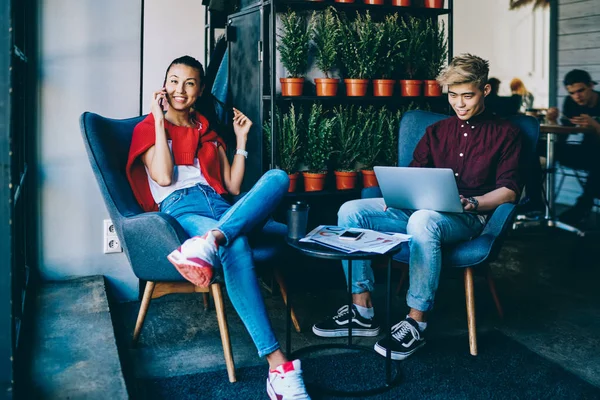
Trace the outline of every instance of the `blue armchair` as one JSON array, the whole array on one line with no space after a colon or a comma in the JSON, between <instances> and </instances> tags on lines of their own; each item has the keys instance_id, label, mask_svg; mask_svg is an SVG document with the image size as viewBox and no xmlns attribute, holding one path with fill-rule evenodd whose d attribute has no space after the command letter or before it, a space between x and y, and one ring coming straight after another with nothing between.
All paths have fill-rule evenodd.
<instances>
[{"instance_id":1,"label":"blue armchair","mask_svg":"<svg viewBox=\"0 0 600 400\"><path fill-rule=\"evenodd\" d=\"M489 286L500 317L502 318L503 312L489 268L489 262L495 260L500 250L506 232L512 223L516 210L515 205L506 203L498 207L491 216L481 234L472 240L446 246L442 249L444 267L460 268L464 269L464 276L470 350L471 355L477 355L474 290L473 285L473 269L480 266L486 275ZM408 166L412 160L414 149L429 125L448 117L447 115L416 110L407 112L401 119L398 142L398 166ZM510 122L519 127L523 133L522 157L532 158L537 157L535 150L539 132L539 124L536 118L518 115L507 118ZM393 259L403 264L402 276L398 286L400 288L408 273L407 265L411 254L407 244ZM361 197L366 198L381 197L381 192L378 187L364 188Z\"/></svg>"},{"instance_id":2,"label":"blue armchair","mask_svg":"<svg viewBox=\"0 0 600 400\"><path fill-rule=\"evenodd\" d=\"M135 275L146 284L133 336L133 345L138 340L151 299L172 293L182 292L186 293L203 292L205 308L209 305L207 292L211 292L214 301L227 369L230 381L235 382L236 378L220 283L214 283L208 288L199 288L186 281L165 257L189 237L176 220L169 215L159 212L144 212L135 199L125 174L125 167L134 127L146 116L120 120L106 118L86 111L80 118L81 132L91 165L118 236ZM257 265L275 261L286 248L283 239L287 232L287 227L280 223L269 221L262 230L261 234L250 238L254 259ZM275 269L275 277L280 287L284 301L287 302L286 288L280 273ZM298 332L299 326L294 314L293 321Z\"/></svg>"}]
</instances>

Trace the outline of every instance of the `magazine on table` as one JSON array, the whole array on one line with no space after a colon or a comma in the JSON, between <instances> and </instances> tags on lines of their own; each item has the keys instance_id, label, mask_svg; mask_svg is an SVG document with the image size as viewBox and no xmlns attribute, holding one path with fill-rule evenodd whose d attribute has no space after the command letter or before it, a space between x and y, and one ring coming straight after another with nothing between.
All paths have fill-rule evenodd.
<instances>
[{"instance_id":1,"label":"magazine on table","mask_svg":"<svg viewBox=\"0 0 600 400\"><path fill-rule=\"evenodd\" d=\"M337 226L324 225L320 225L307 234L300 242L308 242L317 243L346 253L359 252L365 252L383 254L400 244L409 240L411 236L406 234L396 233L383 233L367 229L355 228L345 228Z\"/></svg>"}]
</instances>

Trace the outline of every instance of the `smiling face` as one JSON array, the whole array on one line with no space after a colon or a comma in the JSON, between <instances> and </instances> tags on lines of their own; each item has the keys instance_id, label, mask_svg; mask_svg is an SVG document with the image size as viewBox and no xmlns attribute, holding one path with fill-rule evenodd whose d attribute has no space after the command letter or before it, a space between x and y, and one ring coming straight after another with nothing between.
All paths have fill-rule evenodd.
<instances>
[{"instance_id":1,"label":"smiling face","mask_svg":"<svg viewBox=\"0 0 600 400\"><path fill-rule=\"evenodd\" d=\"M448 101L456 113L459 119L466 121L481 113L485 109L484 102L485 97L490 93L490 85L486 84L483 91L474 83L465 83L463 84L459 84L449 85L448 90Z\"/></svg>"},{"instance_id":2,"label":"smiling face","mask_svg":"<svg viewBox=\"0 0 600 400\"><path fill-rule=\"evenodd\" d=\"M192 67L182 64L174 64L168 69L165 86L170 107L177 111L183 111L188 110L193 106L197 99L202 93L204 87L200 79L200 74L198 70Z\"/></svg>"},{"instance_id":3,"label":"smiling face","mask_svg":"<svg viewBox=\"0 0 600 400\"><path fill-rule=\"evenodd\" d=\"M570 96L578 105L592 107L594 102L593 98L594 94L593 88L593 84L578 83L574 83L570 85L567 85L566 88Z\"/></svg>"}]
</instances>

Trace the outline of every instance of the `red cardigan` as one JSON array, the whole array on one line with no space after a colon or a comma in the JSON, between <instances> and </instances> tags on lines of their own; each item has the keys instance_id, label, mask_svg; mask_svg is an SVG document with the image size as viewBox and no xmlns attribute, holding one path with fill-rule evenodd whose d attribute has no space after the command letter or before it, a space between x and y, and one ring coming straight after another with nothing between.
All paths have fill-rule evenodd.
<instances>
[{"instance_id":1,"label":"red cardigan","mask_svg":"<svg viewBox=\"0 0 600 400\"><path fill-rule=\"evenodd\" d=\"M209 185L219 194L227 193L223 183L218 155L218 145L225 146L223 141L214 130L209 130L209 124L206 118L200 114L196 113L197 128L182 127L174 125L165 120L165 128L167 135L172 141L172 149L175 165L193 165L194 152L199 161L201 170ZM153 198L148 181L148 176L141 157L147 150L155 144L155 121L151 112L146 118L137 125L134 129L126 167L126 174L136 199L144 211L158 211L158 207Z\"/></svg>"}]
</instances>

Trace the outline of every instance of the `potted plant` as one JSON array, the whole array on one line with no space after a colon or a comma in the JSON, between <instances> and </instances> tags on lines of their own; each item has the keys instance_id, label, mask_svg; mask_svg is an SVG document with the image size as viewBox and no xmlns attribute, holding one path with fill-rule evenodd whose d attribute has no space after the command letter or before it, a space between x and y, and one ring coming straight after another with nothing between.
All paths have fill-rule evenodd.
<instances>
[{"instance_id":1,"label":"potted plant","mask_svg":"<svg viewBox=\"0 0 600 400\"><path fill-rule=\"evenodd\" d=\"M426 57L426 76L430 78L424 81L425 85L424 95L428 97L438 96L442 96L442 89L436 79L440 73L447 59L448 51L447 40L445 34L445 25L443 21L440 21L439 26L436 21L430 20L426 24L427 26Z\"/></svg>"},{"instance_id":2,"label":"potted plant","mask_svg":"<svg viewBox=\"0 0 600 400\"><path fill-rule=\"evenodd\" d=\"M317 96L336 96L340 79L331 78L330 74L336 63L338 54L339 26L335 11L331 6L317 16L315 12L312 17L313 23L312 36L312 40L314 44L316 64L319 69L325 74L325 78L315 78Z\"/></svg>"},{"instance_id":3,"label":"potted plant","mask_svg":"<svg viewBox=\"0 0 600 400\"><path fill-rule=\"evenodd\" d=\"M288 112L283 116L278 108L274 119L277 136L275 141L276 149L276 166L286 172L290 180L289 192L295 192L297 180L299 174L297 169L300 156L301 145L300 134L303 115L301 109L296 117L296 111L293 103ZM263 130L268 143L266 151L270 152L270 146L272 135L271 123L265 123Z\"/></svg>"},{"instance_id":4,"label":"potted plant","mask_svg":"<svg viewBox=\"0 0 600 400\"><path fill-rule=\"evenodd\" d=\"M382 132L383 142L383 146L378 158L377 163L378 165L389 166L397 166L398 160L398 138L399 124L402 114L402 109L395 112L387 112Z\"/></svg>"},{"instance_id":5,"label":"potted plant","mask_svg":"<svg viewBox=\"0 0 600 400\"><path fill-rule=\"evenodd\" d=\"M374 173L373 168L376 165L383 147L383 137L388 115L387 109L383 107L377 112L370 105L367 109L359 109L357 116L357 120L356 125L363 130L362 135L363 142L359 161L362 166L361 173L362 171L363 187L378 186L377 180Z\"/></svg>"},{"instance_id":6,"label":"potted plant","mask_svg":"<svg viewBox=\"0 0 600 400\"><path fill-rule=\"evenodd\" d=\"M378 28L376 23L372 19L369 13L361 14L357 12L356 18L351 22L344 18L338 18L338 22L340 27L340 49L339 54L340 62L343 74L347 79L344 79L348 96L364 96L367 90L368 80L374 76L378 50L380 43L378 40Z\"/></svg>"},{"instance_id":7,"label":"potted plant","mask_svg":"<svg viewBox=\"0 0 600 400\"><path fill-rule=\"evenodd\" d=\"M304 75L308 67L309 41L311 33L311 29L307 24L306 16L295 13L297 12L290 10L285 13L281 14L281 34L278 34L279 42L277 45L281 61L287 72L287 78L280 78L283 96L298 96L302 95L304 80Z\"/></svg>"},{"instance_id":8,"label":"potted plant","mask_svg":"<svg viewBox=\"0 0 600 400\"><path fill-rule=\"evenodd\" d=\"M428 8L443 8L444 4L444 0L425 0L425 7Z\"/></svg>"},{"instance_id":9,"label":"potted plant","mask_svg":"<svg viewBox=\"0 0 600 400\"><path fill-rule=\"evenodd\" d=\"M379 35L378 39L379 45L375 68L375 75L378 79L373 79L373 96L384 96L388 97L393 95L395 80L392 79L397 65L402 65L402 42L406 39L403 39L401 29L398 23L398 13L386 16L384 22L379 24Z\"/></svg>"},{"instance_id":10,"label":"potted plant","mask_svg":"<svg viewBox=\"0 0 600 400\"><path fill-rule=\"evenodd\" d=\"M315 103L311 109L306 126L306 150L304 154L304 162L308 167L308 171L303 172L305 191L319 191L323 189L327 172L327 166L331 153L331 145L333 130L333 120L324 116L322 106Z\"/></svg>"},{"instance_id":11,"label":"potted plant","mask_svg":"<svg viewBox=\"0 0 600 400\"><path fill-rule=\"evenodd\" d=\"M394 6L400 6L407 7L411 6L411 0L392 0L391 4Z\"/></svg>"},{"instance_id":12,"label":"potted plant","mask_svg":"<svg viewBox=\"0 0 600 400\"><path fill-rule=\"evenodd\" d=\"M422 71L425 60L425 47L427 34L425 23L420 19L412 16L402 20L402 36L406 41L403 46L404 50L403 55L403 62L405 79L400 80L402 96L419 96L421 92L422 80L418 80L418 77Z\"/></svg>"},{"instance_id":13,"label":"potted plant","mask_svg":"<svg viewBox=\"0 0 600 400\"><path fill-rule=\"evenodd\" d=\"M356 125L354 106L339 106L334 109L334 131L333 154L335 154L335 164L336 188L339 190L351 189L355 187L357 175L356 168L356 164L361 154L362 141L360 135L364 132Z\"/></svg>"}]
</instances>

